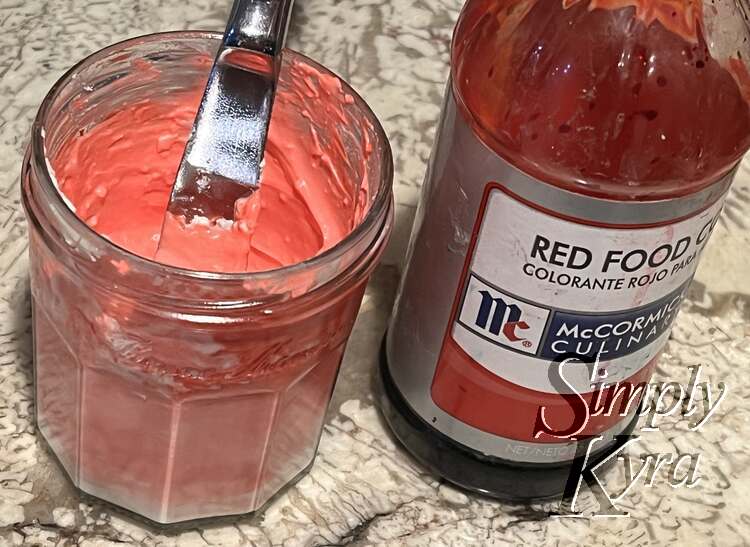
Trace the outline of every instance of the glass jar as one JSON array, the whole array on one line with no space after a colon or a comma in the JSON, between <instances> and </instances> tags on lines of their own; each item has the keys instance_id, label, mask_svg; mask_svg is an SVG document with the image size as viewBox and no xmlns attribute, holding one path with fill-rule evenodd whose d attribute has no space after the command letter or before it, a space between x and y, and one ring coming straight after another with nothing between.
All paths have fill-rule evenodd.
<instances>
[{"instance_id":1,"label":"glass jar","mask_svg":"<svg viewBox=\"0 0 750 547\"><path fill-rule=\"evenodd\" d=\"M371 110L345 83L346 115L337 128L347 150L332 151L357 158L369 153L367 161L346 163L349 175L370 204L360 224L340 243L304 263L260 273L226 274L197 272L171 267L136 256L100 236L75 215L58 190L49 160L68 141L128 103L196 87L204 83L222 36L213 32L178 32L146 36L118 43L88 57L64 75L45 98L34 125L22 176L23 200L29 222L37 421L40 430L77 488L161 523L254 511L311 467L342 357L369 277L384 248L392 227L392 159L386 136ZM330 72L298 53L285 51L285 61L305 64L326 75ZM280 87L296 85L283 72ZM300 123L314 123L300 114Z\"/></svg>"}]
</instances>

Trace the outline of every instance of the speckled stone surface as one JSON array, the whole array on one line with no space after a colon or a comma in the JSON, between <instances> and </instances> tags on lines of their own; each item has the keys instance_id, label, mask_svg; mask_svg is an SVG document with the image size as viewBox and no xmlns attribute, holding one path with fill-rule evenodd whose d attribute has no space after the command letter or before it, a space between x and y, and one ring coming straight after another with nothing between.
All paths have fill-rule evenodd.
<instances>
[{"instance_id":1,"label":"speckled stone surface","mask_svg":"<svg viewBox=\"0 0 750 547\"><path fill-rule=\"evenodd\" d=\"M661 364L656 379L688 383L690 365L702 365L702 380L716 386L723 381L729 390L710 421L698 431L687 430L691 419L678 413L660 421L660 431L644 432L630 451L632 458L647 453L700 453L699 482L692 488L671 488L666 471L656 473L651 487L638 483L618 502L632 517L556 519L554 505L510 506L463 493L426 474L392 440L373 406L370 383L397 282L398 266L405 248L432 141L447 72L448 42L461 0L298 0L289 44L341 73L369 102L389 132L396 159L397 228L392 245L367 294L347 354L317 458L311 473L282 495L262 514L167 530L156 529L76 493L35 435L33 420L26 227L20 203L18 181L22 155L35 111L49 87L73 62L110 43L143 33L176 29L221 29L230 2L201 0L0 0L0 439L0 545L340 545L502 545L506 544L593 545L742 545L750 542L750 453L745 440L750 433L750 235L750 169L744 166ZM585 516L598 509L594 497L585 492L579 502ZM605 476L613 491L623 481L621 465Z\"/></svg>"}]
</instances>

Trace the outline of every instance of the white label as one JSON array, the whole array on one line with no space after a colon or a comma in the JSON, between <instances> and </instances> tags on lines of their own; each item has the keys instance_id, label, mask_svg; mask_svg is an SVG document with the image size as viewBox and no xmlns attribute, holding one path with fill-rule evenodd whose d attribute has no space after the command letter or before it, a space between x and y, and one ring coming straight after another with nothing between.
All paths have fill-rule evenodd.
<instances>
[{"instance_id":1,"label":"white label","mask_svg":"<svg viewBox=\"0 0 750 547\"><path fill-rule=\"evenodd\" d=\"M497 184L493 186L488 195L462 293L452 337L475 362L504 379L527 388L551 393L592 392L592 375L601 373L608 385L629 378L656 356L668 339L670 328L723 206L723 199L691 218L665 226L638 229L589 226L558 218L522 203ZM565 386L550 377L549 365L566 357L577 356L581 361L569 361L565 368ZM600 371L590 370L598 357Z\"/></svg>"}]
</instances>

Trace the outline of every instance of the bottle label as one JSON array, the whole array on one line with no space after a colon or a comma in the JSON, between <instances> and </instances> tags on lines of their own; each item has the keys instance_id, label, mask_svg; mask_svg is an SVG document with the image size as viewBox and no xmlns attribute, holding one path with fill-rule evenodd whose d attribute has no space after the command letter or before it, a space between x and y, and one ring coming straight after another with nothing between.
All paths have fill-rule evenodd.
<instances>
[{"instance_id":1,"label":"bottle label","mask_svg":"<svg viewBox=\"0 0 750 547\"><path fill-rule=\"evenodd\" d=\"M656 226L626 227L587 224L543 210L515 195L504 185L492 182L486 186L431 391L436 404L455 417L470 424L484 421L473 419L471 405L456 404L445 393L456 393L455 376L445 372L462 367L480 368L506 383L542 393L592 393L592 377L610 384L631 379L657 355L667 341L671 327L699 261L699 256L717 222L723 205L723 198L692 217ZM566 364L564 381L549 368L572 356ZM463 393L463 400L472 399L471 394ZM596 363L597 371L592 375L592 363Z\"/></svg>"}]
</instances>

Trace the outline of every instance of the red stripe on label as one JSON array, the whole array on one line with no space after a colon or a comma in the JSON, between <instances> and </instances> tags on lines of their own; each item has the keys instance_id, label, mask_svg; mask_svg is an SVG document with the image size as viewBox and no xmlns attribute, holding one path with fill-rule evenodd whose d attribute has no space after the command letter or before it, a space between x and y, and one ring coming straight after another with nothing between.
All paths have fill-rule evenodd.
<instances>
[{"instance_id":1,"label":"red stripe on label","mask_svg":"<svg viewBox=\"0 0 750 547\"><path fill-rule=\"evenodd\" d=\"M560 443L563 439L544 434L535 439L534 432L540 409L546 407L545 414L549 428L558 431L566 431L576 420L585 418L586 412L582 409L583 403L577 394L551 394L528 389L503 380L474 361L449 336L445 340L432 386L432 397L436 405L455 418L478 429L502 437L529 442ZM581 394L590 415L602 406L613 409L611 415L590 416L578 437L598 434L611 429L624 418L620 413L626 409L627 397L620 396L611 404L617 385L602 391L600 396L595 392ZM658 356L633 376L620 383L620 389L626 394L640 383L648 382L658 359Z\"/></svg>"}]
</instances>

